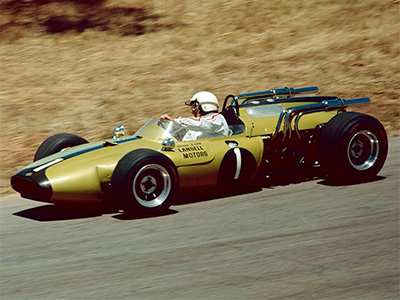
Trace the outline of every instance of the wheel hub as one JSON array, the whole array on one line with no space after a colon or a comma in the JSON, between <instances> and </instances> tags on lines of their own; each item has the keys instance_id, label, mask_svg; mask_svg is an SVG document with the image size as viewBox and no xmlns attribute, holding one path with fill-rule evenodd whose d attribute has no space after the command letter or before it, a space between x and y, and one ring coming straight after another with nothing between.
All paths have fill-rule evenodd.
<instances>
[{"instance_id":1,"label":"wheel hub","mask_svg":"<svg viewBox=\"0 0 400 300\"><path fill-rule=\"evenodd\" d=\"M379 141L375 134L367 130L363 130L356 133L352 138L348 146L348 157L349 161L354 168L359 171L363 171L373 167L378 158L379 154Z\"/></svg>"},{"instance_id":2,"label":"wheel hub","mask_svg":"<svg viewBox=\"0 0 400 300\"><path fill-rule=\"evenodd\" d=\"M364 143L360 140L356 140L351 146L351 155L356 158L358 159L359 158L363 155L364 151Z\"/></svg>"},{"instance_id":3,"label":"wheel hub","mask_svg":"<svg viewBox=\"0 0 400 300\"><path fill-rule=\"evenodd\" d=\"M151 194L155 191L156 187L156 181L154 177L150 176L146 176L142 179L141 186L140 184L142 192L146 194Z\"/></svg>"}]
</instances>

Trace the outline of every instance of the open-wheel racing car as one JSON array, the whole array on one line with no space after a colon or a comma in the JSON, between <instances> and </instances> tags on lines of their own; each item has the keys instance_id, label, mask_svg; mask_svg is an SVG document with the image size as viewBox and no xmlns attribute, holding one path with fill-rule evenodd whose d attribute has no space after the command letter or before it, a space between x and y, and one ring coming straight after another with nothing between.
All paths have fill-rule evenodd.
<instances>
[{"instance_id":1,"label":"open-wheel racing car","mask_svg":"<svg viewBox=\"0 0 400 300\"><path fill-rule=\"evenodd\" d=\"M10 178L12 187L25 198L58 204L100 203L106 199L125 211L144 212L158 212L166 209L172 205L179 192L194 188L244 186L257 179L273 180L277 178L290 178L300 170L322 169L323 177L332 182L342 184L373 180L381 169L386 159L388 144L386 132L380 122L371 116L355 112L346 112L346 107L369 104L370 98L345 99L334 96L307 96L303 94L319 92L317 87L296 88L283 88L226 97L221 111L228 123L230 130L229 136L189 141L181 141L186 129L173 122L152 118L132 136L125 136L123 125L114 129L114 137L103 141L91 143L76 135L64 133L54 135L43 142L35 154L34 161Z\"/></svg>"}]
</instances>

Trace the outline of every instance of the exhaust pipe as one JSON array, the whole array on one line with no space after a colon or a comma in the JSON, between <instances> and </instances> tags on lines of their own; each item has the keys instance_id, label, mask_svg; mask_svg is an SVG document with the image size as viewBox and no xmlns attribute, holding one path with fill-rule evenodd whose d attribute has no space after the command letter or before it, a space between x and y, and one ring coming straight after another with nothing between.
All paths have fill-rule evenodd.
<instances>
[{"instance_id":1,"label":"exhaust pipe","mask_svg":"<svg viewBox=\"0 0 400 300\"><path fill-rule=\"evenodd\" d=\"M238 100L244 98L242 104L248 102L246 101L265 98L275 98L273 99L280 97L284 98L289 97L289 98L296 95L301 95L313 93L317 93L318 92L318 88L317 86L313 86L311 87L307 87L295 89L291 87L280 88L278 89L273 89L265 91L250 93L246 93L237 95L235 98L238 102Z\"/></svg>"}]
</instances>

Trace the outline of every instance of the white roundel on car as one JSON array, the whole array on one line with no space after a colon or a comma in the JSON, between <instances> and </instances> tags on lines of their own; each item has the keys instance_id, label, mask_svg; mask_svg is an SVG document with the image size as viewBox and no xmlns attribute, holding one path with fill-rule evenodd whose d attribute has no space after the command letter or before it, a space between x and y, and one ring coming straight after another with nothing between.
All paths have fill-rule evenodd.
<instances>
[{"instance_id":1,"label":"white roundel on car","mask_svg":"<svg viewBox=\"0 0 400 300\"><path fill-rule=\"evenodd\" d=\"M255 159L252 153L246 149L238 147L233 147L235 148L229 150L225 155L221 163L218 176L218 185L223 186L228 186L238 184L245 184L251 181L255 174L257 169L257 164Z\"/></svg>"}]
</instances>

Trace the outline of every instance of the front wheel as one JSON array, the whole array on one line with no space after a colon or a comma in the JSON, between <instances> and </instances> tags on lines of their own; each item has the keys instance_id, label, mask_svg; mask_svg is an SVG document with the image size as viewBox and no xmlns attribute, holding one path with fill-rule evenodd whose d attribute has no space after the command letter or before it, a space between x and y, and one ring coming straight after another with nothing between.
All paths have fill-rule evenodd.
<instances>
[{"instance_id":1,"label":"front wheel","mask_svg":"<svg viewBox=\"0 0 400 300\"><path fill-rule=\"evenodd\" d=\"M379 121L371 116L354 112L345 112L336 116L327 123L321 134L319 144L319 158L321 166L327 176L328 180L337 183L349 183L370 181L374 179L383 166L386 159L388 147L387 137L385 129Z\"/></svg>"},{"instance_id":2,"label":"front wheel","mask_svg":"<svg viewBox=\"0 0 400 300\"><path fill-rule=\"evenodd\" d=\"M139 149L129 153L122 158L117 165L113 174L111 183L116 196L120 202L122 208L127 212L134 212L138 213L149 212L155 213L163 211L170 207L178 189L178 181L177 170L169 158L155 151L143 149Z\"/></svg>"},{"instance_id":3,"label":"front wheel","mask_svg":"<svg viewBox=\"0 0 400 300\"><path fill-rule=\"evenodd\" d=\"M39 147L34 157L34 162L40 159L50 155L61 151L64 149L75 146L87 143L89 142L85 139L77 135L66 133L61 133L52 136L46 139Z\"/></svg>"}]
</instances>

